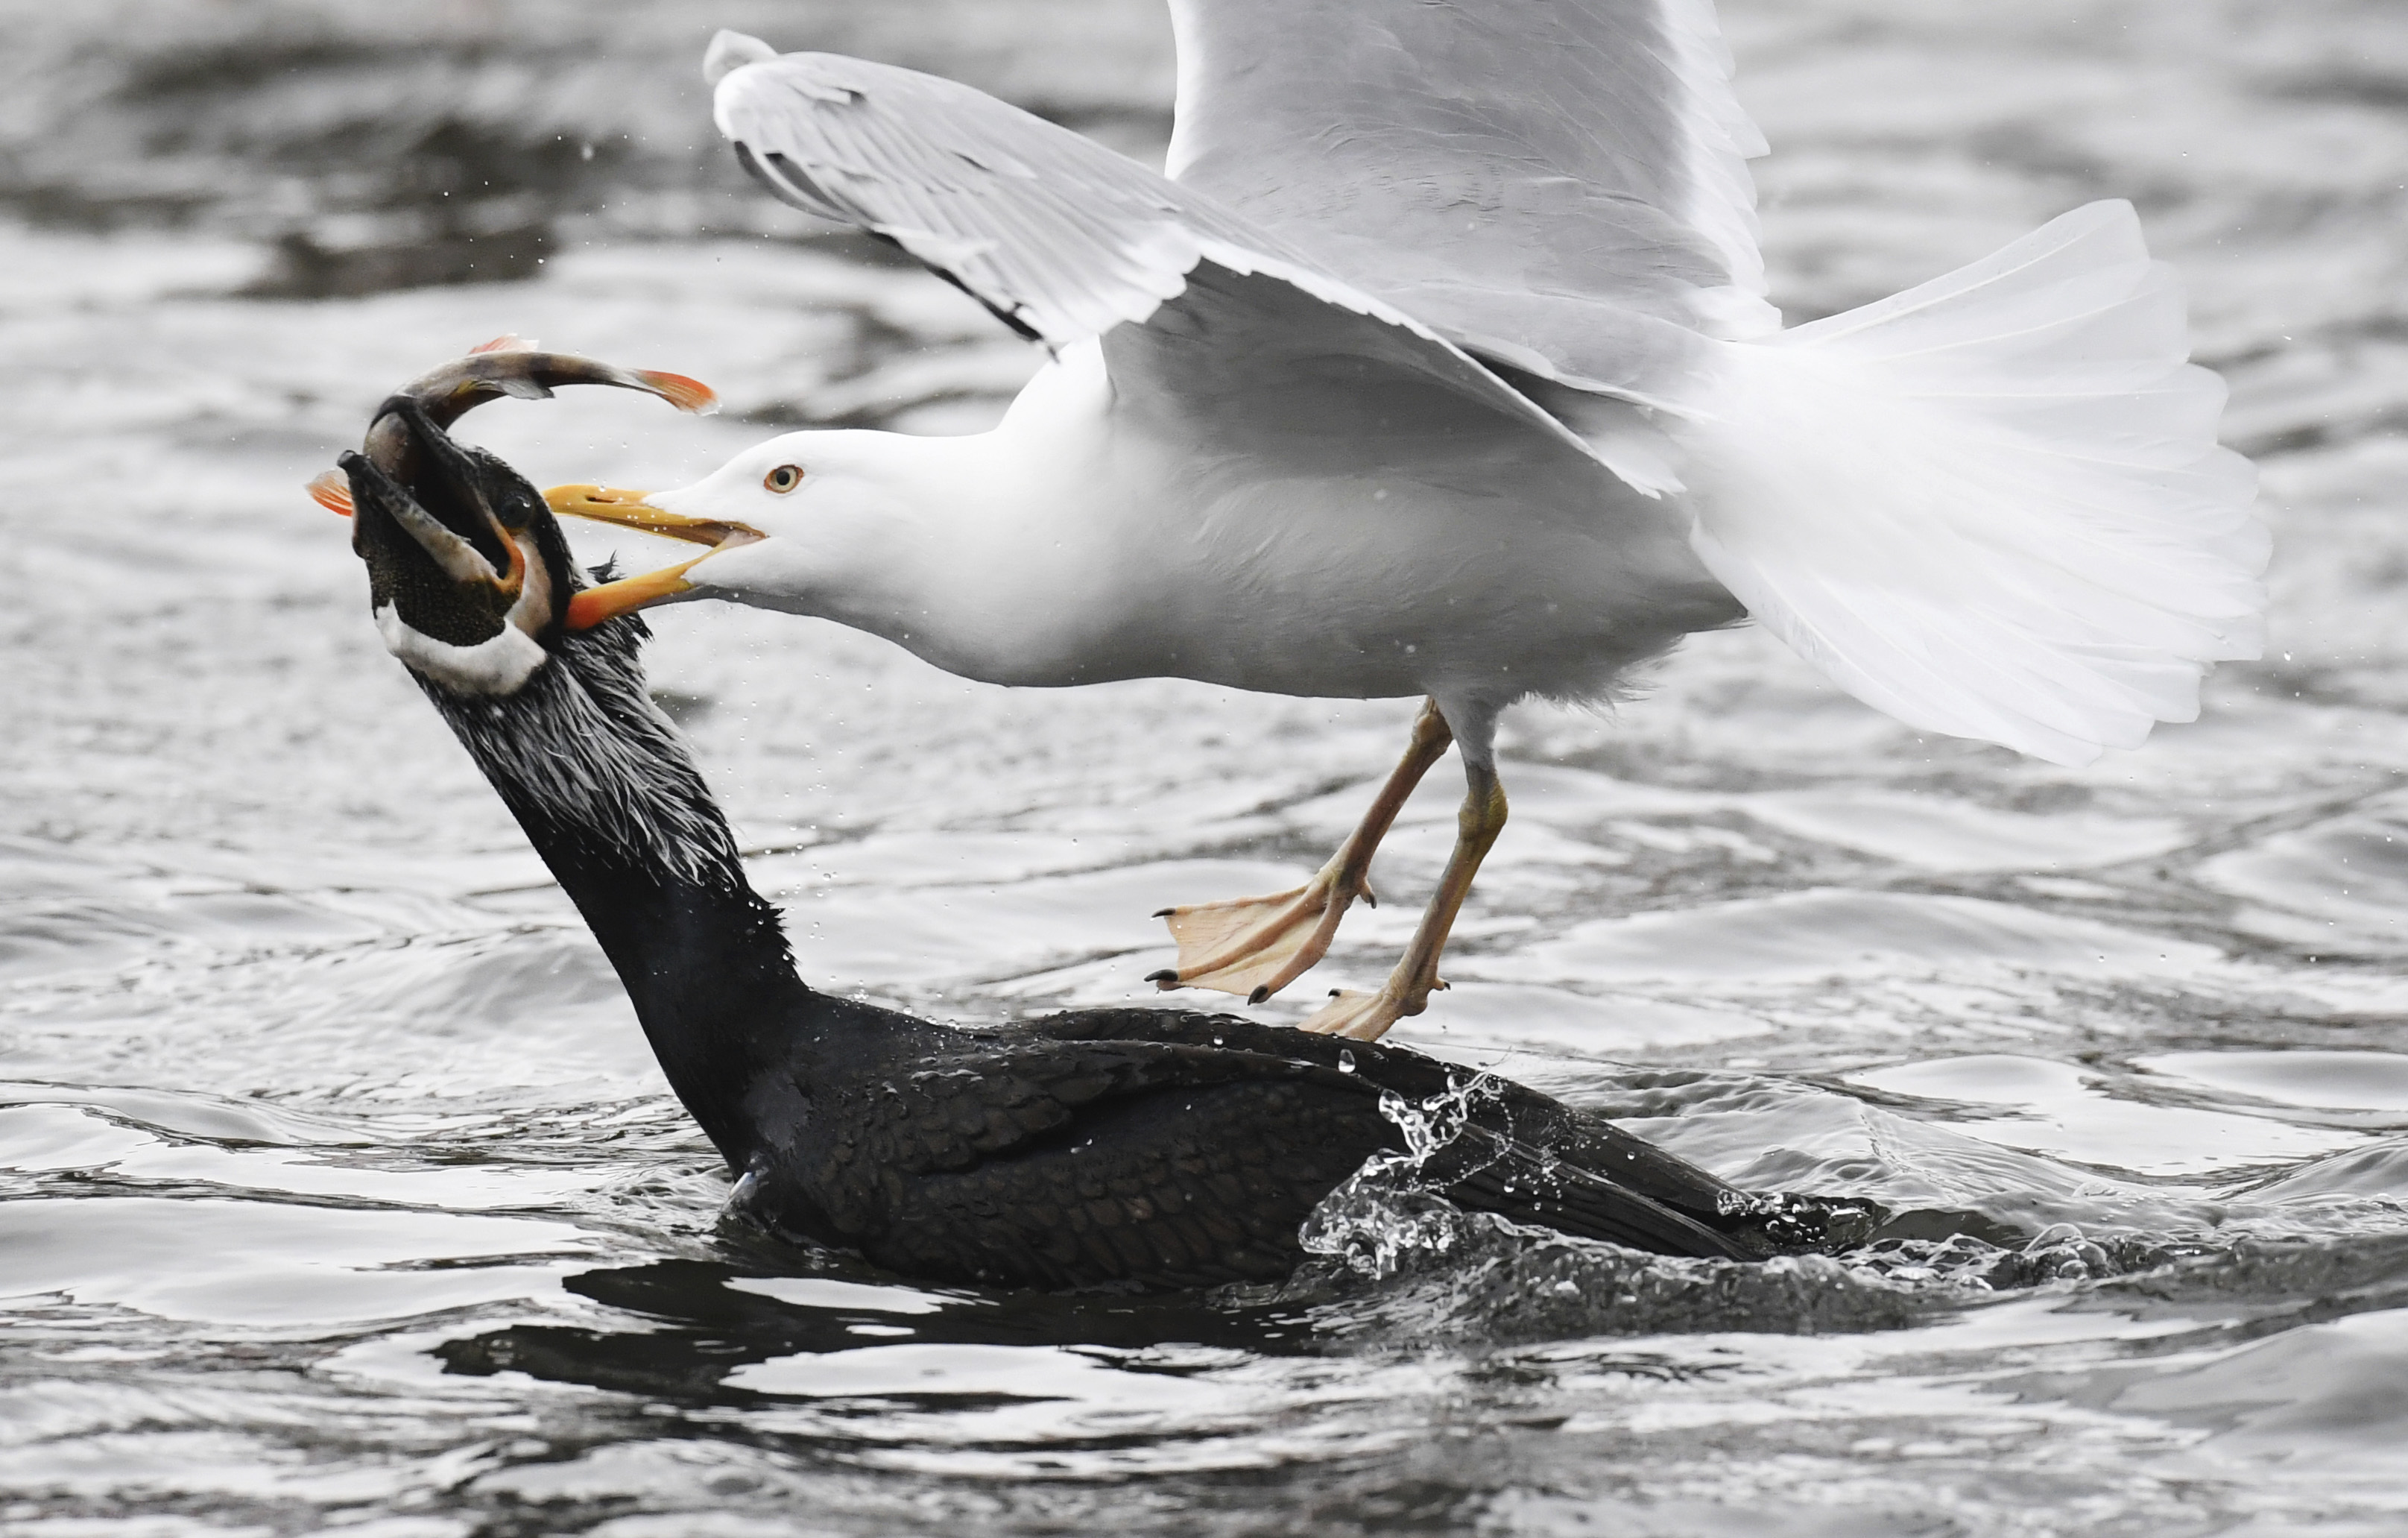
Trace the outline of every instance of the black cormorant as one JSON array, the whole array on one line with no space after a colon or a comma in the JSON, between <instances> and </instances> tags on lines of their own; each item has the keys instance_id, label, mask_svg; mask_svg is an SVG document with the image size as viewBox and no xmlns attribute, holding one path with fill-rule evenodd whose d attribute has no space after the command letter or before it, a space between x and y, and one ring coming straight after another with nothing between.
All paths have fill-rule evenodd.
<instances>
[{"instance_id":1,"label":"black cormorant","mask_svg":"<svg viewBox=\"0 0 2408 1538\"><path fill-rule=\"evenodd\" d=\"M632 613L579 629L570 599L585 583L541 496L494 454L454 442L445 426L476 401L565 381L632 382L585 361L521 352L476 357L428 376L380 407L365 452L342 458L379 629L508 805L615 966L671 1086L737 1175L735 1204L775 1234L842 1246L909 1277L1057 1288L1095 1286L1186 1286L1282 1278L1299 1258L1299 1224L1372 1155L1408 1151L1409 1109L1452 1095L1460 1114L1452 1136L1422 1161L1421 1179L1462 1206L1665 1255L1750 1258L1829 1246L1865 1223L1858 1208L1747 1194L1596 1116L1505 1080L1465 1093L1468 1072L1414 1053L1183 1010L1092 1009L996 1028L954 1028L811 989L798 978L778 910L750 886L729 830L679 735L648 697L638 654L649 632Z\"/></svg>"}]
</instances>

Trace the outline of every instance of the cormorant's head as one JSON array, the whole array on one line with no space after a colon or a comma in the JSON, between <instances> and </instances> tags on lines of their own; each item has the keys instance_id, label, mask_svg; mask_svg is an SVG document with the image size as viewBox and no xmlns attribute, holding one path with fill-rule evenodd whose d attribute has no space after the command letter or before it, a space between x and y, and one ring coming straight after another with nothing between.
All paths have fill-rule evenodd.
<instances>
[{"instance_id":1,"label":"cormorant's head","mask_svg":"<svg viewBox=\"0 0 2408 1538\"><path fill-rule=\"evenodd\" d=\"M559 382L608 383L658 394L687 410L706 410L713 400L709 390L681 377L624 370L566 355L542 353L507 338L423 377L382 403L361 451L342 455L339 473L321 476L310 488L322 504L354 516L353 548L368 568L372 611L388 649L420 675L457 695L514 695L544 663L567 621L570 598L584 583L543 496L496 455L454 440L445 429L466 410L504 395L544 396Z\"/></svg>"},{"instance_id":2,"label":"cormorant's head","mask_svg":"<svg viewBox=\"0 0 2408 1538\"><path fill-rule=\"evenodd\" d=\"M564 539L539 493L495 456L452 440L416 399L399 395L387 403L370 435L370 453L348 453L340 459L354 511L354 549L368 568L372 611L388 649L414 670L459 694L513 695L546 659L580 582Z\"/></svg>"}]
</instances>

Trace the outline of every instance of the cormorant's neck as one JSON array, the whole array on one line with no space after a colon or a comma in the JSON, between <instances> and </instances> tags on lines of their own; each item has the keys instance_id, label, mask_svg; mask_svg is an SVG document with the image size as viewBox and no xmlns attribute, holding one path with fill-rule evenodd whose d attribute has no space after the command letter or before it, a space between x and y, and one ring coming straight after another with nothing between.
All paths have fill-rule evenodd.
<instances>
[{"instance_id":1,"label":"cormorant's neck","mask_svg":"<svg viewBox=\"0 0 2408 1538\"><path fill-rule=\"evenodd\" d=\"M638 656L643 627L631 617L565 637L523 687L507 697L469 697L426 683L428 693L577 906L617 970L674 1090L732 1164L743 1161L752 1141L745 1100L763 1073L789 1064L794 1035L818 1012L815 998L797 979L778 910L750 887L726 825L675 730L648 697Z\"/></svg>"}]
</instances>

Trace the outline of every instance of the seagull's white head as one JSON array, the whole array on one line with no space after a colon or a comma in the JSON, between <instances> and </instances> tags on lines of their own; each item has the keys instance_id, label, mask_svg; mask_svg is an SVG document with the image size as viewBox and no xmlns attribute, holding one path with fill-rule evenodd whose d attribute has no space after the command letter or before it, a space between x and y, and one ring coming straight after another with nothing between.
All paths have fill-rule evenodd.
<instances>
[{"instance_id":1,"label":"seagull's white head","mask_svg":"<svg viewBox=\"0 0 2408 1538\"><path fill-rule=\"evenodd\" d=\"M739 568L783 585L783 591L744 593L748 601L778 600L777 607L806 607L822 613L826 604L845 605L853 596L888 586L909 569L915 531L921 524L910 461L918 441L881 432L827 430L789 433L739 453L701 481L648 497L651 507L677 515L754 530L766 538L752 557L720 573L699 566L693 575L698 585L737 582Z\"/></svg>"},{"instance_id":2,"label":"seagull's white head","mask_svg":"<svg viewBox=\"0 0 2408 1538\"><path fill-rule=\"evenodd\" d=\"M714 597L834 620L900 640L926 610L944 568L946 516L966 475L958 439L918 438L877 431L831 429L792 432L743 452L700 481L674 490L648 493L588 486L554 486L544 495L555 511L606 521L714 547L708 554L628 583L628 608L684 597Z\"/></svg>"}]
</instances>

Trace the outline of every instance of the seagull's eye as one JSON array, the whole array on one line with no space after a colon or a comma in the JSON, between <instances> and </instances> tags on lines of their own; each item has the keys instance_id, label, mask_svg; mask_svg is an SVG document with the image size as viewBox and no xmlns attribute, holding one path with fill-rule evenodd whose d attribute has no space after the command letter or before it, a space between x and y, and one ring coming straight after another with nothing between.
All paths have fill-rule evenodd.
<instances>
[{"instance_id":1,"label":"seagull's eye","mask_svg":"<svg viewBox=\"0 0 2408 1538\"><path fill-rule=\"evenodd\" d=\"M768 472L764 481L765 487L773 493L781 494L790 493L800 484L804 477L804 472L801 467L789 464L780 466Z\"/></svg>"}]
</instances>

